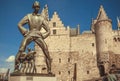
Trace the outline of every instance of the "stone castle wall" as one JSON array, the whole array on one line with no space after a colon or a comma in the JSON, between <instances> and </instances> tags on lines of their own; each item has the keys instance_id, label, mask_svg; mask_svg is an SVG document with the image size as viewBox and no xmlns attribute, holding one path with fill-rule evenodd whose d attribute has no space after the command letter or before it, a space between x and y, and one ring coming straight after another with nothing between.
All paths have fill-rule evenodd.
<instances>
[{"instance_id":1,"label":"stone castle wall","mask_svg":"<svg viewBox=\"0 0 120 81\"><path fill-rule=\"evenodd\" d=\"M114 53L116 54L120 54L120 49L119 51L120 43L120 31L118 30L113 30L113 47L112 48Z\"/></svg>"},{"instance_id":2,"label":"stone castle wall","mask_svg":"<svg viewBox=\"0 0 120 81\"><path fill-rule=\"evenodd\" d=\"M55 73L56 76L58 81L73 81L75 64L75 62L77 66L76 79L80 81L93 78L95 77L99 77L99 74L97 66L96 51L95 35L91 33L86 33L78 35L72 36L70 36L70 29L68 26L67 28L65 27L64 26L58 17L57 12L56 14L55 12L53 17L49 23L50 28L51 32L50 36L49 37L45 39L45 41L48 47L50 54L50 55L52 59L52 72ZM42 68L46 67L44 62L45 62L44 58L45 58L43 53L40 51L42 51L36 44L35 48L38 54L37 54L38 56L36 58L36 66L38 70L37 72L45 72L47 71L43 71ZM53 27L53 23L54 23L57 22L55 27ZM57 23L59 23L61 22L61 25L57 25ZM55 30L56 32L53 31Z\"/></svg>"},{"instance_id":3,"label":"stone castle wall","mask_svg":"<svg viewBox=\"0 0 120 81\"><path fill-rule=\"evenodd\" d=\"M119 31L114 31L113 32L112 27L107 29L107 31L105 27L107 26L111 26L109 23L105 22L103 28L104 29L99 30L99 34L98 32L97 36L99 36L101 41L99 45L101 48L97 47L98 48L96 49L97 42L96 41L96 34L94 33L87 32L87 33L80 34L76 34L71 36L71 33L76 33L80 30L77 30L73 32L70 27L65 27L61 20L60 19L57 13L55 12L49 23L49 25L51 33L49 37L45 39L46 44L47 44L50 55L52 59L52 72L56 75L57 79L57 81L73 81L73 79L75 71L75 63L77 66L76 71L76 77L77 81L82 81L99 77L100 76L99 71L97 65L97 56L98 58L97 50L98 49L105 50L109 51L109 58L114 60L110 61L111 65L113 64L117 64L117 67L119 67L119 60L117 57L118 54L119 57L120 52L119 48L120 44ZM46 69L42 70L44 69L42 68L46 68L45 59L44 54L43 54L41 49L36 45L35 46L35 50L37 51L36 62L37 72L40 73L45 73L47 72ZM100 30L102 33L102 35L101 36ZM104 39L102 42L102 38ZM104 45L104 46L100 46L102 45ZM110 58L113 57L115 58ZM116 53L117 55L115 55Z\"/></svg>"},{"instance_id":4,"label":"stone castle wall","mask_svg":"<svg viewBox=\"0 0 120 81\"><path fill-rule=\"evenodd\" d=\"M71 81L72 77L73 77L74 63L77 63L77 76L80 76L76 78L79 80L83 79L87 79L86 77L90 78L88 79L92 78L91 75L95 75L92 77L96 77L99 76L98 70L97 68L96 51L95 38L93 34L83 34L85 35L80 35L72 37L70 37L66 35L62 36L64 35L58 36L49 36L46 40L46 42L48 46L51 56L52 60L53 58L53 63L55 63L51 66L57 66L56 69L57 67L56 71L54 67L51 69L55 70L52 72L55 72L56 76L62 77L63 78L62 81L64 81L66 76L67 77L68 77L70 81ZM60 61L61 59L61 63L58 63L58 61ZM68 62L69 59L72 62ZM61 74L57 74L60 72L61 72ZM61 78L58 79L61 80ZM69 73L70 71L70 75Z\"/></svg>"}]
</instances>

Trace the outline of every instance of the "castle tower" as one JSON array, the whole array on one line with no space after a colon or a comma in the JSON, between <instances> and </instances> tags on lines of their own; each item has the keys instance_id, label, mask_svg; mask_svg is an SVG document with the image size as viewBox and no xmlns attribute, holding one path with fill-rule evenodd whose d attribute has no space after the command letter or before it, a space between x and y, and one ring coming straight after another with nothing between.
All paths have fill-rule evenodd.
<instances>
[{"instance_id":1,"label":"castle tower","mask_svg":"<svg viewBox=\"0 0 120 81\"><path fill-rule=\"evenodd\" d=\"M98 67L99 67L101 76L105 74L103 73L107 73L109 70L109 53L111 45L112 33L112 22L108 17L103 7L104 6L100 6L99 12L96 20L96 23L94 24L95 28L96 44L97 53Z\"/></svg>"}]
</instances>

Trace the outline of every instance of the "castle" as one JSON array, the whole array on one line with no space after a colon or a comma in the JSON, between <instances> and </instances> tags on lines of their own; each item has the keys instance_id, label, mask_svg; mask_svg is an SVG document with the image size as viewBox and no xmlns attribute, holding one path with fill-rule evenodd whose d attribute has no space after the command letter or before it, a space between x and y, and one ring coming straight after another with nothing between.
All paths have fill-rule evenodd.
<instances>
[{"instance_id":1,"label":"castle","mask_svg":"<svg viewBox=\"0 0 120 81\"><path fill-rule=\"evenodd\" d=\"M90 79L99 77L108 71L111 67L111 66L115 66L116 68L120 68L120 59L119 61L120 56L120 52L119 48L120 44L120 23L118 18L118 30L113 30L112 27L112 21L107 15L102 5L100 7L97 18L92 21L91 25L91 29L90 31L86 31L81 34L80 33L80 28L79 24L77 28L70 28L69 26L65 27L58 15L57 12L55 12L49 22L49 25L51 33L49 37L46 39L45 40L49 50L52 61L52 72L56 75L57 79L57 81L82 81ZM46 67L45 62L44 55L41 50L36 44L35 47L36 52L37 50L36 63L36 68L38 69L37 72L40 73L45 73L46 71Z\"/></svg>"}]
</instances>

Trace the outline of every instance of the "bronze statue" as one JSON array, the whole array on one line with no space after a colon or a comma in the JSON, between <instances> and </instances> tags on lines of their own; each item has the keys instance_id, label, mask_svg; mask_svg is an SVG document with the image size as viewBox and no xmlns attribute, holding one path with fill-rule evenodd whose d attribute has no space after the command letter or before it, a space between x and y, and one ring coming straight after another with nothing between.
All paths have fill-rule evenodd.
<instances>
[{"instance_id":1,"label":"bronze statue","mask_svg":"<svg viewBox=\"0 0 120 81\"><path fill-rule=\"evenodd\" d=\"M47 5L43 10L41 14L38 13L40 8L40 5L38 1L35 1L32 7L34 10L34 12L30 14L28 14L18 23L18 27L21 33L23 34L24 38L22 42L18 52L16 56L15 63L15 69L14 71L16 72L20 70L19 68L20 64L20 56L25 52L26 48L26 46L32 42L33 41L39 45L39 46L42 50L46 58L46 62L47 68L48 73L51 73L51 61L48 49L46 44L44 40L44 39L48 37L50 33L50 30L48 24L49 19L48 18ZM45 33L41 33L40 31L42 27L43 28L47 31ZM28 24L29 26L29 30L24 27L25 24Z\"/></svg>"},{"instance_id":2,"label":"bronze statue","mask_svg":"<svg viewBox=\"0 0 120 81\"><path fill-rule=\"evenodd\" d=\"M22 67L19 67L21 72L24 73L36 73L35 59L35 56L36 52L28 48L28 53L27 54L25 53L21 54L19 58L21 66Z\"/></svg>"}]
</instances>

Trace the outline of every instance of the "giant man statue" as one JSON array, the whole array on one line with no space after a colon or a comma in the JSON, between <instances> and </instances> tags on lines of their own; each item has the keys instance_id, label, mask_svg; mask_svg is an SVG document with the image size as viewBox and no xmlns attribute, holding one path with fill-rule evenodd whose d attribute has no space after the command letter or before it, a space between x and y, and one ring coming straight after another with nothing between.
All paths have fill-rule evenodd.
<instances>
[{"instance_id":1,"label":"giant man statue","mask_svg":"<svg viewBox=\"0 0 120 81\"><path fill-rule=\"evenodd\" d=\"M35 1L32 7L34 10L34 12L30 14L28 14L18 23L18 27L21 33L23 34L24 38L22 42L18 52L15 59L15 67L14 71L16 72L19 71L20 62L20 58L21 54L25 52L26 48L26 46L32 42L33 41L38 44L38 45L42 50L46 58L46 62L47 68L48 73L51 73L51 61L47 46L44 40L44 39L48 37L50 33L50 30L48 24L48 20L50 20L46 18L48 18L48 15L45 14L47 14L47 10L43 9L42 13L40 14L38 13L40 8L40 5L38 1ZM42 27L43 28L47 31L45 33L41 33L40 31ZM23 26L26 24L30 25L29 26L29 29L27 29Z\"/></svg>"}]
</instances>

